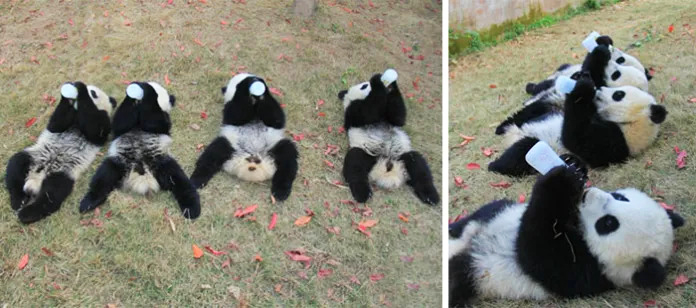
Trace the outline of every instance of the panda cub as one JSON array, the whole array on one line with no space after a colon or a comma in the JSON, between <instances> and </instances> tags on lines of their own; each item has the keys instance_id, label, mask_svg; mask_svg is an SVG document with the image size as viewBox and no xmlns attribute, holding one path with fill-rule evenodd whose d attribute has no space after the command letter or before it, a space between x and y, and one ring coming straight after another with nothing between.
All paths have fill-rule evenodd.
<instances>
[{"instance_id":1,"label":"panda cub","mask_svg":"<svg viewBox=\"0 0 696 308\"><path fill-rule=\"evenodd\" d=\"M106 143L110 130L110 116L117 102L97 87L77 81L64 84L61 89L61 99L50 119L47 127L41 134L35 144L12 156L8 163L5 181L6 187L10 195L10 205L17 213L19 220L24 223L35 222L56 212L72 191L74 183L93 161L100 148Z\"/></svg>"},{"instance_id":2,"label":"panda cub","mask_svg":"<svg viewBox=\"0 0 696 308\"><path fill-rule=\"evenodd\" d=\"M578 75L582 71L589 71L597 87L602 86L616 87L628 85L638 87L644 91L648 91L648 82L652 77L639 61L635 58L623 52L617 48L613 47L613 41L607 36L602 36L596 39L597 45L587 55L582 64L573 65L567 64L561 65L552 75L542 82L536 83L528 83L526 87L526 92L534 96L523 103L526 106L539 102L543 102L561 106L565 99L565 95L556 91L554 85L556 80L561 76L569 77L576 80Z\"/></svg>"},{"instance_id":3,"label":"panda cub","mask_svg":"<svg viewBox=\"0 0 696 308\"><path fill-rule=\"evenodd\" d=\"M168 153L172 140L170 136L171 123L169 114L175 103L175 97L171 95L160 85L154 82L133 82L126 88L126 97L115 113L113 124L114 139L111 144L107 156L97 170L91 181L88 192L81 201L79 209L81 213L94 209L106 201L107 197L114 189L119 188L140 194L157 193L160 189L171 191L178 203L183 215L187 218L194 219L200 215L199 195L175 159Z\"/></svg>"},{"instance_id":4,"label":"panda cub","mask_svg":"<svg viewBox=\"0 0 696 308\"><path fill-rule=\"evenodd\" d=\"M597 89L590 74L582 72L572 91L566 97L563 113L549 109L543 110L549 105L535 105L540 109L535 112L528 112L531 107L517 113L504 122L498 129L505 138L504 143L510 147L496 160L490 163L488 170L512 176L525 176L536 172L524 161L524 155L540 140L545 141L558 152L570 152L578 156L592 168L603 167L616 163L623 163L629 158L640 153L653 143L656 138L661 123L665 120L667 113L665 107L657 104L651 95L631 86L613 88L601 87Z\"/></svg>"},{"instance_id":5,"label":"panda cub","mask_svg":"<svg viewBox=\"0 0 696 308\"><path fill-rule=\"evenodd\" d=\"M449 226L449 307L465 307L474 297L541 300L553 297L572 298L591 296L617 288L632 286L653 289L659 287L666 278L665 266L673 251L673 230L685 224L683 218L670 210L666 210L644 193L632 188L608 192L595 188L583 189L585 174L571 166L558 166L537 179L528 203L522 204L506 200L496 201L484 206L469 216Z\"/></svg>"},{"instance_id":6,"label":"panda cub","mask_svg":"<svg viewBox=\"0 0 696 308\"><path fill-rule=\"evenodd\" d=\"M344 177L356 202L365 202L372 196L370 181L385 189L394 189L405 183L412 187L416 195L422 202L433 205L439 203L439 195L433 183L432 175L427 163L421 154L412 149L408 135L402 128L406 120L406 107L396 82L398 73L392 69L388 69L382 74L376 74L367 82L355 85L349 89L341 91L338 95L344 106L344 126L348 135L350 148L345 158L343 170Z\"/></svg>"},{"instance_id":7,"label":"panda cub","mask_svg":"<svg viewBox=\"0 0 696 308\"><path fill-rule=\"evenodd\" d=\"M197 161L191 180L195 187L202 188L221 168L243 180L257 182L271 180L271 193L278 200L286 200L291 193L292 186L298 170L298 152L293 142L284 137L285 115L280 105L271 94L262 78L249 74L243 73L234 76L222 90L225 104L223 112L223 119L220 134L205 150Z\"/></svg>"}]
</instances>

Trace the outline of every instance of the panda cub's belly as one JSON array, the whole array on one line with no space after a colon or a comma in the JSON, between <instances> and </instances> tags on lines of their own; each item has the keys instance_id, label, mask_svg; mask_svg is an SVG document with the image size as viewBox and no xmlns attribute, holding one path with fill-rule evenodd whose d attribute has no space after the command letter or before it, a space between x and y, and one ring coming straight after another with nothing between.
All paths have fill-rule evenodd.
<instances>
[{"instance_id":1,"label":"panda cub's belly","mask_svg":"<svg viewBox=\"0 0 696 308\"><path fill-rule=\"evenodd\" d=\"M122 189L140 194L145 194L157 192L161 189L153 173L151 164L162 157L168 155L168 150L172 141L171 137L165 134L155 134L136 131L124 134L113 141L109 150L109 157L116 157L125 165L127 170L122 183Z\"/></svg>"},{"instance_id":2,"label":"panda cub's belly","mask_svg":"<svg viewBox=\"0 0 696 308\"><path fill-rule=\"evenodd\" d=\"M77 129L72 129L62 133L52 133L45 129L38 138L37 143L24 150L32 157L32 163L24 187L25 193L31 194L35 194L39 192L43 181L47 175L60 172L67 174L71 179L76 180L88 167L95 158L98 151L99 147L87 141Z\"/></svg>"},{"instance_id":3,"label":"panda cub's belly","mask_svg":"<svg viewBox=\"0 0 696 308\"><path fill-rule=\"evenodd\" d=\"M549 144L556 152L563 153L567 152L562 143L561 137L563 122L563 115L559 113L553 113L545 116L541 119L526 123L519 127L515 125L512 125L505 131L503 144L507 147L509 147L516 142L526 137L536 138Z\"/></svg>"},{"instance_id":4,"label":"panda cub's belly","mask_svg":"<svg viewBox=\"0 0 696 308\"><path fill-rule=\"evenodd\" d=\"M412 150L410 140L407 135L402 129L385 124L379 124L368 126L349 129L348 134L350 147L361 148L369 154L377 157L377 161L369 173L368 177L370 181L375 183L382 188L393 189L403 185L407 179L407 173L403 162L400 158L401 155Z\"/></svg>"},{"instance_id":5,"label":"panda cub's belly","mask_svg":"<svg viewBox=\"0 0 696 308\"><path fill-rule=\"evenodd\" d=\"M528 204L517 204L509 207L500 213L489 222L479 227L476 234L469 239L468 252L472 256L474 273L472 273L478 293L485 297L500 297L510 299L546 299L549 295L546 290L523 272L517 261L516 243L522 216Z\"/></svg>"},{"instance_id":6,"label":"panda cub's belly","mask_svg":"<svg viewBox=\"0 0 696 308\"><path fill-rule=\"evenodd\" d=\"M242 126L226 125L222 127L220 135L226 138L234 149L234 153L231 158L223 164L223 169L227 172L243 180L255 182L265 181L271 178L275 173L277 168L274 160L269 151L280 141L284 138L284 129L277 129L266 126L261 122L255 122Z\"/></svg>"}]
</instances>

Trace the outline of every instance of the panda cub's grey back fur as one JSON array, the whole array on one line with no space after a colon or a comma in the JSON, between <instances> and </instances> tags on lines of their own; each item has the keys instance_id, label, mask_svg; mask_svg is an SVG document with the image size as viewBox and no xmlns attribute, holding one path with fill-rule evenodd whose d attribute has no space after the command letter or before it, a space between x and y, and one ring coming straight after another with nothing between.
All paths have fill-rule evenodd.
<instances>
[{"instance_id":1,"label":"panda cub's grey back fur","mask_svg":"<svg viewBox=\"0 0 696 308\"><path fill-rule=\"evenodd\" d=\"M121 163L125 165L127 173L123 183L122 188L131 190L141 194L159 191L160 187L147 163L154 162L154 158L169 155L169 147L172 141L171 136L164 134L156 134L135 130L124 134L115 139L110 146L108 154L109 157L117 157Z\"/></svg>"},{"instance_id":2,"label":"panda cub's grey back fur","mask_svg":"<svg viewBox=\"0 0 696 308\"><path fill-rule=\"evenodd\" d=\"M375 156L379 156L396 159L401 155L412 150L409 137L401 128L383 123L378 124L351 128L348 133L350 147L362 148L371 155Z\"/></svg>"},{"instance_id":3,"label":"panda cub's grey back fur","mask_svg":"<svg viewBox=\"0 0 696 308\"><path fill-rule=\"evenodd\" d=\"M73 128L61 133L53 133L47 130L44 130L35 144L24 150L32 157L32 167L29 172L25 186L25 191L38 192L42 182L46 175L54 173L62 172L66 173L69 177L75 180L83 173L94 159L100 147L87 141L77 128Z\"/></svg>"}]
</instances>

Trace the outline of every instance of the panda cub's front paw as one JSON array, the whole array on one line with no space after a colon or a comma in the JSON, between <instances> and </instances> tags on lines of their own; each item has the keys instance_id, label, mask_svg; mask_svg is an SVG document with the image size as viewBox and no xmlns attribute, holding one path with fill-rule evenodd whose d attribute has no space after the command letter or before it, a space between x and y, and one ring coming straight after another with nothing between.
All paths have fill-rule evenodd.
<instances>
[{"instance_id":1,"label":"panda cub's front paw","mask_svg":"<svg viewBox=\"0 0 696 308\"><path fill-rule=\"evenodd\" d=\"M416 187L414 190L418 198L424 203L431 205L437 205L440 200L439 194L436 189L433 185L426 185L422 187Z\"/></svg>"},{"instance_id":2,"label":"panda cub's front paw","mask_svg":"<svg viewBox=\"0 0 696 308\"><path fill-rule=\"evenodd\" d=\"M556 193L560 193L564 192L571 195L580 195L584 189L585 182L581 180L578 171L575 167L567 166L557 166L552 169L545 175L541 176L537 182L537 186L544 186L544 191L548 191Z\"/></svg>"},{"instance_id":3,"label":"panda cub's front paw","mask_svg":"<svg viewBox=\"0 0 696 308\"><path fill-rule=\"evenodd\" d=\"M365 182L352 182L354 183L349 183L349 186L352 194L355 200L359 203L364 203L371 197L372 193L369 183Z\"/></svg>"},{"instance_id":4,"label":"panda cub's front paw","mask_svg":"<svg viewBox=\"0 0 696 308\"><path fill-rule=\"evenodd\" d=\"M577 176L578 180L585 184L588 180L588 169L585 163L578 157L572 154L567 153L559 156L566 164L570 168L574 169Z\"/></svg>"}]
</instances>

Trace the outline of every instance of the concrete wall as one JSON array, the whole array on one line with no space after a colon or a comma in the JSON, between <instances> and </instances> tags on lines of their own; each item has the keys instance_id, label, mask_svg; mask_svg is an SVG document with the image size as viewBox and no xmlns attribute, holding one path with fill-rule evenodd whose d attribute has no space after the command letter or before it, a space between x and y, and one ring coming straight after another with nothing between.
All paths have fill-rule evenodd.
<instances>
[{"instance_id":1,"label":"concrete wall","mask_svg":"<svg viewBox=\"0 0 696 308\"><path fill-rule=\"evenodd\" d=\"M577 5L585 1L583 0L449 0L449 16L450 28L465 30L479 30L487 28L493 25L500 24L506 21L516 19L522 16L529 11L530 7L540 5L542 11L550 13L570 5Z\"/></svg>"}]
</instances>

